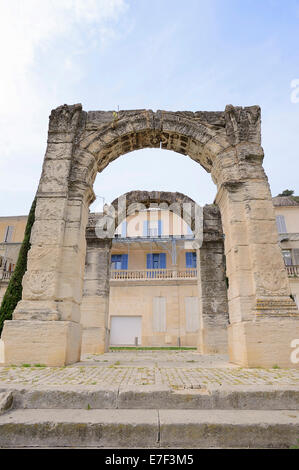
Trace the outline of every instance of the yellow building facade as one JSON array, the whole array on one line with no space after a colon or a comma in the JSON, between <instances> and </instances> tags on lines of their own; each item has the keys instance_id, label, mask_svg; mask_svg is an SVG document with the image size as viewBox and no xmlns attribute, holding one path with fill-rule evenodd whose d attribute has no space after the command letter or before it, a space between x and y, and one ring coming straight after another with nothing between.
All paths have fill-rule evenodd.
<instances>
[{"instance_id":1,"label":"yellow building facade","mask_svg":"<svg viewBox=\"0 0 299 470\"><path fill-rule=\"evenodd\" d=\"M279 236L279 240L288 275L292 294L298 306L299 304L299 204L295 199L290 196L278 197L273 198L274 206Z\"/></svg>"},{"instance_id":2,"label":"yellow building facade","mask_svg":"<svg viewBox=\"0 0 299 470\"><path fill-rule=\"evenodd\" d=\"M192 247L192 233L188 225L177 215L166 210L151 210L140 212L134 216L130 216L118 227L112 244L111 255L110 295L109 300L109 319L110 345L140 344L144 346L197 346L199 330L198 294L196 260L196 252Z\"/></svg>"},{"instance_id":3,"label":"yellow building facade","mask_svg":"<svg viewBox=\"0 0 299 470\"><path fill-rule=\"evenodd\" d=\"M11 275L14 270L21 244L23 240L27 221L27 216L12 216L10 217L0 217L0 302L1 302L9 282Z\"/></svg>"}]
</instances>

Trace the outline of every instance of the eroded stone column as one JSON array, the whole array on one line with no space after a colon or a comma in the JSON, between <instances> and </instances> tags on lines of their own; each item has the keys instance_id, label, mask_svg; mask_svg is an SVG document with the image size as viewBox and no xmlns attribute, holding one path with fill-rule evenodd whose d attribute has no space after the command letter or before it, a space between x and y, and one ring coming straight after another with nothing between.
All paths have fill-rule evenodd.
<instances>
[{"instance_id":1,"label":"eroded stone column","mask_svg":"<svg viewBox=\"0 0 299 470\"><path fill-rule=\"evenodd\" d=\"M110 259L111 239L107 238L97 238L93 227L88 227L86 234L87 240L87 246L85 270L83 296L81 308L81 323L83 328L82 345L82 353L103 353L108 351L109 343L108 321L109 311L109 295L110 273Z\"/></svg>"},{"instance_id":2,"label":"eroded stone column","mask_svg":"<svg viewBox=\"0 0 299 470\"><path fill-rule=\"evenodd\" d=\"M197 252L198 283L199 291L200 321L200 332L198 348L199 352L204 353L213 353L226 354L228 351L227 330L228 322L228 309L224 251L222 227L221 223L220 212L217 206L213 205L208 205L203 208L204 222L203 244Z\"/></svg>"},{"instance_id":3,"label":"eroded stone column","mask_svg":"<svg viewBox=\"0 0 299 470\"><path fill-rule=\"evenodd\" d=\"M230 325L228 330L229 334L229 350L231 361L244 366L259 366L270 367L277 365L284 367L299 367L291 362L292 340L299 337L299 314L295 303L292 299L287 275L278 241L278 236L270 188L262 166L263 154L261 147L257 145L240 143L217 156L213 170L213 178L217 181L218 191L216 202L220 208L225 240L225 253L229 285L228 294Z\"/></svg>"},{"instance_id":4,"label":"eroded stone column","mask_svg":"<svg viewBox=\"0 0 299 470\"><path fill-rule=\"evenodd\" d=\"M81 105L65 106L53 110L50 117L47 152L45 156L42 174L37 194L36 217L31 236L31 248L28 254L28 267L23 279L23 292L22 299L18 304L13 315L13 320L5 322L2 337L4 345L4 361L8 364L36 363L50 365L63 365L80 360L81 340L80 307L83 279L83 268L78 261L80 257L84 259L85 229L86 222L84 214L87 210L88 201L84 195L76 198L70 198L70 183L72 176L74 158L75 138L80 127L82 111Z\"/></svg>"}]
</instances>

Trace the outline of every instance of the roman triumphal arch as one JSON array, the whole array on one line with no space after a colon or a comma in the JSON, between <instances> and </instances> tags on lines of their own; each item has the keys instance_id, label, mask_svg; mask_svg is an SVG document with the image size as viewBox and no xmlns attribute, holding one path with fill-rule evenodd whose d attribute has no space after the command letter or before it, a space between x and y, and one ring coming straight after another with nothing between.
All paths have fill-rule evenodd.
<instances>
[{"instance_id":1,"label":"roman triumphal arch","mask_svg":"<svg viewBox=\"0 0 299 470\"><path fill-rule=\"evenodd\" d=\"M189 247L197 251L197 257L199 321L198 350L203 353L227 353L227 338L228 312L222 225L219 208L215 205L206 205L202 208L186 195L178 192L154 191L131 191L114 200L104 213L90 214L86 231L86 238L87 244L83 295L81 305L82 343L81 353L96 354L108 351L109 337L108 323L109 311L110 277L110 251L115 230L128 216L153 207L174 212L192 228L195 237L189 243Z\"/></svg>"},{"instance_id":2,"label":"roman triumphal arch","mask_svg":"<svg viewBox=\"0 0 299 470\"><path fill-rule=\"evenodd\" d=\"M225 238L226 269L229 282L228 297L229 313L228 342L231 361L244 366L299 366L291 362L291 342L299 336L299 312L291 297L288 280L278 242L278 237L269 185L262 165L263 157L260 127L260 108L256 106L242 108L229 105L223 112L179 112L140 110L113 112L96 111L86 112L79 105L63 105L52 111L49 124L48 143L37 195L36 217L32 232L27 270L23 280L23 297L16 307L12 320L5 322L2 336L5 364L39 363L61 365L79 361L81 342L80 308L82 296L86 246L85 232L89 205L94 200L93 183L97 173L103 170L111 161L128 152L147 147L168 149L187 155L199 163L211 174L218 191L215 202L219 206Z\"/></svg>"}]
</instances>

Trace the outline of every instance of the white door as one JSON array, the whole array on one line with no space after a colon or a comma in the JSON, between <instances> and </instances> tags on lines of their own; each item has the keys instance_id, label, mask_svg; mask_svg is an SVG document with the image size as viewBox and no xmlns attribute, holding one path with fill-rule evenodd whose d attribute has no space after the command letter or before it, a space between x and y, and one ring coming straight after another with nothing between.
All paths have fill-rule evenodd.
<instances>
[{"instance_id":1,"label":"white door","mask_svg":"<svg viewBox=\"0 0 299 470\"><path fill-rule=\"evenodd\" d=\"M141 345L141 326L142 316L111 316L110 331L110 345L135 345L135 338L138 337L138 345Z\"/></svg>"}]
</instances>

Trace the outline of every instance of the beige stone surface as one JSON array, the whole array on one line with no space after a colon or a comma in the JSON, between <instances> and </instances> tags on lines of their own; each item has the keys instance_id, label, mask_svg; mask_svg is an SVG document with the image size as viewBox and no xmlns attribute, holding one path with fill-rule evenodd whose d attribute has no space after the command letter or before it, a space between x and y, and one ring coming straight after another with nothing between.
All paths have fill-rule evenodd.
<instances>
[{"instance_id":1,"label":"beige stone surface","mask_svg":"<svg viewBox=\"0 0 299 470\"><path fill-rule=\"evenodd\" d=\"M0 339L0 364L3 364L5 361L5 352L4 343L2 339Z\"/></svg>"},{"instance_id":2,"label":"beige stone surface","mask_svg":"<svg viewBox=\"0 0 299 470\"><path fill-rule=\"evenodd\" d=\"M82 334L82 339L81 354L102 354L106 352L106 337L108 333L107 329L103 327L84 327Z\"/></svg>"},{"instance_id":3,"label":"beige stone surface","mask_svg":"<svg viewBox=\"0 0 299 470\"><path fill-rule=\"evenodd\" d=\"M299 368L299 359L297 363L292 362L292 355L294 348L290 345L295 339L299 339L299 323L296 318L288 317L267 318L253 322L249 321L231 324L228 328L229 344L229 354L231 362L244 367L271 367L275 366L282 367Z\"/></svg>"},{"instance_id":4,"label":"beige stone surface","mask_svg":"<svg viewBox=\"0 0 299 470\"><path fill-rule=\"evenodd\" d=\"M14 320L10 321L5 321L3 332L1 338L4 344L4 356L6 364L12 364L21 365L25 363L34 364L45 364L53 366L62 366L66 364L77 362L80 358L81 346L81 325L72 322L54 321L31 321Z\"/></svg>"}]
</instances>

